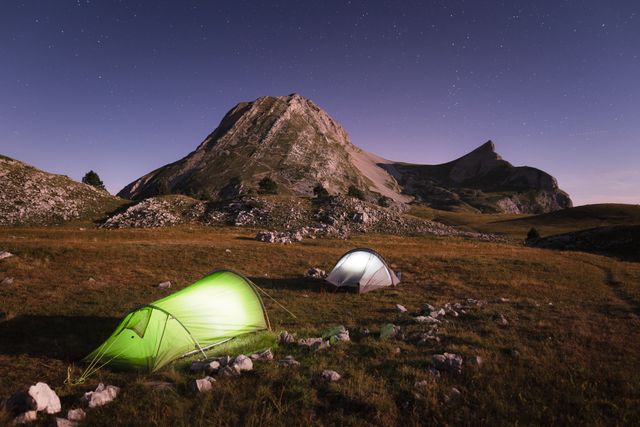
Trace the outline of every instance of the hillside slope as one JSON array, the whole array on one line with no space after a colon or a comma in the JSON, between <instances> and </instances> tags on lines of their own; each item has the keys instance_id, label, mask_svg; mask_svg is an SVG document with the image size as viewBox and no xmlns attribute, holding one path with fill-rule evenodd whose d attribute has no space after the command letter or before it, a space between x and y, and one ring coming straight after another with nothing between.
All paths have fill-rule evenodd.
<instances>
[{"instance_id":1,"label":"hillside slope","mask_svg":"<svg viewBox=\"0 0 640 427\"><path fill-rule=\"evenodd\" d=\"M57 224L67 221L78 219L93 219L123 203L121 199L114 197L107 192L85 184L77 182L65 176L48 173L16 160L0 155L0 225L42 225Z\"/></svg>"}]
</instances>

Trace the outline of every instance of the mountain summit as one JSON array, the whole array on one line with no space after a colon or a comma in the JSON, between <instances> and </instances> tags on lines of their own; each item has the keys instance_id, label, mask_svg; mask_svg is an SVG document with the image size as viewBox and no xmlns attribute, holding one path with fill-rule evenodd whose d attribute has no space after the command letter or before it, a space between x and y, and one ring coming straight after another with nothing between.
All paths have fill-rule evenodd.
<instances>
[{"instance_id":1,"label":"mountain summit","mask_svg":"<svg viewBox=\"0 0 640 427\"><path fill-rule=\"evenodd\" d=\"M216 198L234 197L255 188L261 179L268 177L275 181L281 193L295 195L312 195L314 186L320 184L331 193L345 193L350 186L383 195L399 201L406 201L410 198L401 194L396 182L385 170L378 167L377 163L386 161L352 145L347 132L325 112L312 102L297 94L282 97L263 96L252 102L240 102L226 114L216 129L191 153L182 159L153 171L128 185L118 193L122 197L136 199L167 193L180 193L199 197Z\"/></svg>"},{"instance_id":2,"label":"mountain summit","mask_svg":"<svg viewBox=\"0 0 640 427\"><path fill-rule=\"evenodd\" d=\"M173 193L211 199L225 199L256 191L261 180L267 177L275 182L281 195L310 196L319 183L331 194L346 193L350 187L357 187L369 200L377 200L382 196L401 202L417 201L436 208L488 212L540 213L571 206L570 197L558 188L557 181L550 175L536 168L514 166L497 155L493 142L489 141L459 159L440 165L421 165L392 162L361 149L352 144L344 128L313 102L297 94L279 97L265 96L250 102L239 103L226 114L216 129L192 152L182 159L152 171L123 188L117 195L131 199L142 199L152 196Z\"/></svg>"}]
</instances>

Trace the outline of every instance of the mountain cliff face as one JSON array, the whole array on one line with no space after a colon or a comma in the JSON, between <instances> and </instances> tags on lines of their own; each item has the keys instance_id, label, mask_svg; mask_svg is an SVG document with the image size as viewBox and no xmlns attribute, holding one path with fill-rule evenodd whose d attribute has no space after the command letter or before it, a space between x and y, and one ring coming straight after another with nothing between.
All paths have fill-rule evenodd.
<instances>
[{"instance_id":1,"label":"mountain cliff face","mask_svg":"<svg viewBox=\"0 0 640 427\"><path fill-rule=\"evenodd\" d=\"M320 183L331 193L345 193L350 185L371 193L378 193L399 201L409 201L409 197L400 194L400 189L394 179L384 170L375 164L383 160L352 145L345 130L326 113L310 101L296 94L284 97L263 97L251 102L240 103L227 113L217 128L191 153L182 159L153 171L126 186L118 195L125 198L138 199L161 194L174 193L211 198L229 198L257 189L259 180L267 176L276 182L281 193L296 195L312 195L313 187Z\"/></svg>"},{"instance_id":2,"label":"mountain cliff face","mask_svg":"<svg viewBox=\"0 0 640 427\"><path fill-rule=\"evenodd\" d=\"M277 183L280 194L311 196L316 184L322 184L331 194L345 194L350 186L363 190L368 200L377 200L381 195L403 203L414 200L436 208L490 212L540 213L571 206L570 197L559 189L555 179L545 172L529 167L515 167L500 157L491 141L455 161L439 165L420 165L392 162L360 149L350 142L347 132L325 112L313 103L297 94L282 97L263 97L251 102L240 103L227 113L217 128L191 153L182 159L153 171L126 186L118 195L124 198L139 199L165 194L182 194L211 199L224 199L255 192L261 179L268 177Z\"/></svg>"},{"instance_id":3,"label":"mountain cliff face","mask_svg":"<svg viewBox=\"0 0 640 427\"><path fill-rule=\"evenodd\" d=\"M444 209L471 210L486 212L527 213L542 213L569 207L573 205L568 194L559 189L556 179L545 172L538 169L526 166L516 167L501 158L496 152L494 143L489 141L468 154L448 163L436 165L422 165L402 163L386 164L381 165L397 179L404 191L435 208Z\"/></svg>"},{"instance_id":4,"label":"mountain cliff face","mask_svg":"<svg viewBox=\"0 0 640 427\"><path fill-rule=\"evenodd\" d=\"M107 192L82 183L76 182L65 176L47 173L21 162L4 156L0 156L0 225L43 225L56 224L75 219L91 219L122 204L122 200L112 196Z\"/></svg>"}]
</instances>

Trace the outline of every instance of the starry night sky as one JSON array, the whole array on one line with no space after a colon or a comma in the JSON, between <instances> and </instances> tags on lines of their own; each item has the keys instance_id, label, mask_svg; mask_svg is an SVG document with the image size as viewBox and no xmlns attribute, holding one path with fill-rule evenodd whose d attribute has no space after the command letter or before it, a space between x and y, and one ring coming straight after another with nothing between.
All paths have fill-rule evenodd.
<instances>
[{"instance_id":1,"label":"starry night sky","mask_svg":"<svg viewBox=\"0 0 640 427\"><path fill-rule=\"evenodd\" d=\"M502 156L516 165L529 164L553 174L578 204L604 202L640 203L640 4L637 0L525 1L442 0L438 1L232 1L221 2L167 1L8 1L0 9L0 153L78 180L90 169L96 170L112 192L153 169L187 155L217 125L225 112L238 102L266 95L285 95L296 92L311 99L346 127L354 144L390 159L420 163L439 163L455 159L491 138Z\"/></svg>"}]
</instances>

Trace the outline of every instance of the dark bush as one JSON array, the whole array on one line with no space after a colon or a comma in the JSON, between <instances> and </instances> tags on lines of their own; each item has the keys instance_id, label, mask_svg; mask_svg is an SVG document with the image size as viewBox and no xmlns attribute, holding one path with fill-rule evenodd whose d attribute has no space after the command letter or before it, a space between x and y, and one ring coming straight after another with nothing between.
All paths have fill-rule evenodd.
<instances>
[{"instance_id":1,"label":"dark bush","mask_svg":"<svg viewBox=\"0 0 640 427\"><path fill-rule=\"evenodd\" d=\"M391 205L392 201L392 199L386 196L381 196L378 200L378 204L383 207L388 207Z\"/></svg>"},{"instance_id":2,"label":"dark bush","mask_svg":"<svg viewBox=\"0 0 640 427\"><path fill-rule=\"evenodd\" d=\"M328 191L325 188L325 187L320 184L317 184L313 189L313 194L318 198L328 197L329 195Z\"/></svg>"},{"instance_id":3,"label":"dark bush","mask_svg":"<svg viewBox=\"0 0 640 427\"><path fill-rule=\"evenodd\" d=\"M541 238L540 234L536 228L534 227L533 227L528 231L526 240L536 240Z\"/></svg>"},{"instance_id":4,"label":"dark bush","mask_svg":"<svg viewBox=\"0 0 640 427\"><path fill-rule=\"evenodd\" d=\"M269 177L264 177L264 178L260 180L258 184L259 188L259 193L264 194L277 194L278 192L278 187L276 182Z\"/></svg>"},{"instance_id":5,"label":"dark bush","mask_svg":"<svg viewBox=\"0 0 640 427\"><path fill-rule=\"evenodd\" d=\"M364 198L364 194L363 191L352 185L350 186L349 186L347 195L351 197L357 198L361 200L365 199Z\"/></svg>"}]
</instances>

